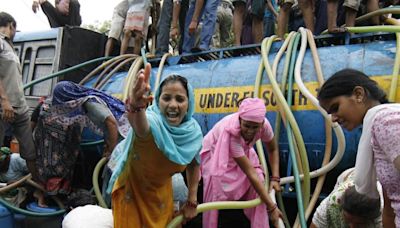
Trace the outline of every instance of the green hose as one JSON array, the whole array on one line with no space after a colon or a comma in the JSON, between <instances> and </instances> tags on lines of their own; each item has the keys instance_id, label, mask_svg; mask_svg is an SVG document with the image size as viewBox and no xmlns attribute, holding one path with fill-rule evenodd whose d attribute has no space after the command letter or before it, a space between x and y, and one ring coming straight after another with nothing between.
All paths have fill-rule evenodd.
<instances>
[{"instance_id":1,"label":"green hose","mask_svg":"<svg viewBox=\"0 0 400 228\"><path fill-rule=\"evenodd\" d=\"M110 59L112 57L100 57L74 66L60 71L41 78L34 80L29 83L25 84L23 89L25 90L29 88L30 88L36 84L62 75L69 72L73 71L90 64L97 62L102 61L106 59ZM104 140L100 140L96 141L79 144L82 146L93 146L98 145L104 142Z\"/></svg>"},{"instance_id":2,"label":"green hose","mask_svg":"<svg viewBox=\"0 0 400 228\"><path fill-rule=\"evenodd\" d=\"M317 49L313 35L311 31L307 29L307 38L314 62L314 66L317 76L317 80L320 86L324 83L324 79ZM322 167L326 166L329 162L331 156L332 148L332 127L331 120L325 119L325 149L324 157L322 163ZM326 174L318 177L317 183L315 187L308 207L305 212L305 217L307 221L312 212L316 204L326 178ZM302 91L301 87L298 88Z\"/></svg>"},{"instance_id":3,"label":"green hose","mask_svg":"<svg viewBox=\"0 0 400 228\"><path fill-rule=\"evenodd\" d=\"M400 26L398 25L390 25L386 26L376 26L354 27L347 27L348 32L357 33L378 32L391 32L396 33L396 50L395 61L393 69L392 79L391 84L389 96L389 101L393 102L396 98L396 93L398 84L398 80L400 67Z\"/></svg>"},{"instance_id":4,"label":"green hose","mask_svg":"<svg viewBox=\"0 0 400 228\"><path fill-rule=\"evenodd\" d=\"M363 15L357 18L356 19L356 24L360 22L364 21L372 17L377 16L383 15L386 14L400 14L400 7L396 6L392 7L389 7L380 9Z\"/></svg>"},{"instance_id":5,"label":"green hose","mask_svg":"<svg viewBox=\"0 0 400 228\"><path fill-rule=\"evenodd\" d=\"M389 101L391 102L395 102L397 93L398 82L400 66L400 34L398 31L396 34L396 53L393 70L392 77L392 79L389 94Z\"/></svg>"},{"instance_id":6,"label":"green hose","mask_svg":"<svg viewBox=\"0 0 400 228\"><path fill-rule=\"evenodd\" d=\"M381 32L391 32L395 33L396 32L400 32L400 26L396 25L397 26L389 25L384 25L380 26L369 26L351 27L346 27L347 31L351 33L364 33Z\"/></svg>"},{"instance_id":7,"label":"green hose","mask_svg":"<svg viewBox=\"0 0 400 228\"><path fill-rule=\"evenodd\" d=\"M300 183L301 185L299 174L295 152L293 138L292 136L293 134L290 124L287 124L286 127L290 155L292 159L293 172L295 177L295 184L297 200L300 220L300 224L302 228L306 228L305 212L305 208L307 208L306 200L303 200L302 192L300 188ZM294 41L291 58L290 65L288 83L287 103L290 108L292 104L293 75L295 62L300 36L299 34L296 34ZM306 192L306 185L303 181L303 191ZM301 156L301 160L305 159ZM303 165L303 169L305 168Z\"/></svg>"},{"instance_id":8,"label":"green hose","mask_svg":"<svg viewBox=\"0 0 400 228\"><path fill-rule=\"evenodd\" d=\"M107 160L104 156L97 164L93 172L92 181L93 187L95 194L100 206L104 208L108 208L108 207L103 197L102 196L100 188L98 182L99 174L102 167L107 163Z\"/></svg>"},{"instance_id":9,"label":"green hose","mask_svg":"<svg viewBox=\"0 0 400 228\"><path fill-rule=\"evenodd\" d=\"M299 142L300 151L305 151L304 142L303 140L297 124L291 111L289 106L285 103L285 99L282 93L279 88L279 86L273 76L273 74L267 58L269 50L273 40L267 39L262 42L262 53L263 59L265 63L267 74L270 79L273 90L277 98L282 105L285 112L288 123L293 127L295 139ZM299 213L304 212L304 208L303 204L307 206L307 198L309 195L309 185L310 181L309 176L309 171L304 173L305 193L306 197L305 199L306 203L304 204L301 196L296 198L302 203L298 203ZM301 194L300 183L300 179L299 175L295 173L295 184L298 189L296 189L296 194ZM296 162L296 159L292 160ZM295 162L292 163L295 164Z\"/></svg>"},{"instance_id":10,"label":"green hose","mask_svg":"<svg viewBox=\"0 0 400 228\"><path fill-rule=\"evenodd\" d=\"M296 33L295 32L291 32L286 39L287 41L288 39L289 43L288 47L286 47L286 54L284 66L282 76L280 88L280 91L284 93L286 89L287 83L287 78L289 69L290 61L290 56L292 55L293 37ZM275 125L275 136L277 137L277 141L279 141L279 136L280 128L282 117L283 114L284 116L284 111L285 110L281 109L277 113ZM273 68L273 72L272 72L276 79L276 69L274 69L274 67L276 68L278 64L278 62L274 63ZM284 123L286 126L286 119L284 119Z\"/></svg>"},{"instance_id":11,"label":"green hose","mask_svg":"<svg viewBox=\"0 0 400 228\"><path fill-rule=\"evenodd\" d=\"M287 78L291 56L292 52L293 42L293 38L292 38L295 34L295 32L291 32L286 39L289 43L289 44L286 48L286 54L285 59L284 68L282 76L280 89L282 93L283 92L285 91L287 84ZM285 227L289 228L290 224L287 215L281 192L277 192L277 201L280 209L283 214L283 221L285 225ZM282 116L283 114L284 116L284 111L280 109L278 113L277 111L275 126L274 134L276 138L276 141L279 141L279 135L281 127ZM276 77L276 68L278 64L279 63L274 61L273 69L272 68L273 73ZM286 118L284 124L286 125L289 123L286 123ZM281 114L282 111L282 115Z\"/></svg>"},{"instance_id":12,"label":"green hose","mask_svg":"<svg viewBox=\"0 0 400 228\"><path fill-rule=\"evenodd\" d=\"M63 209L54 212L50 212L44 213L34 212L22 209L11 204L7 201L0 197L0 203L12 211L23 215L37 217L42 217L57 216L65 214L66 211Z\"/></svg>"},{"instance_id":13,"label":"green hose","mask_svg":"<svg viewBox=\"0 0 400 228\"><path fill-rule=\"evenodd\" d=\"M389 101L394 102L395 102L396 98L397 89L398 85L398 81L400 64L400 32L396 32L396 53L393 70L392 77L392 79L389 94ZM385 22L386 23L394 25L400 25L400 22L396 20L391 18L387 18Z\"/></svg>"},{"instance_id":14,"label":"green hose","mask_svg":"<svg viewBox=\"0 0 400 228\"><path fill-rule=\"evenodd\" d=\"M212 202L199 204L197 208L197 212L200 213L211 210L230 209L240 209L251 208L257 206L262 203L261 198L255 198L257 199L246 201L230 201ZM183 220L183 216L179 215L172 220L167 226L167 228L173 228L181 224ZM255 85L260 85L260 81L263 71L264 66L262 61L258 69ZM264 170L267 174L268 170L266 167L265 158L262 153L259 152L258 154L260 157L260 161ZM264 184L265 187L268 188L268 177L266 176ZM259 87L255 86L255 94L259 96ZM259 144L259 142L256 143ZM256 146L259 147L259 145Z\"/></svg>"},{"instance_id":15,"label":"green hose","mask_svg":"<svg viewBox=\"0 0 400 228\"><path fill-rule=\"evenodd\" d=\"M107 59L111 58L109 57L99 57L101 58L94 59L74 66L60 71L44 77L30 82L25 85L24 86L24 90L25 90L41 82L51 79L80 68L87 65ZM25 215L29 216L42 217L56 216L64 214L66 211L63 209L59 210L55 212L46 213L42 213L34 212L22 209L15 206L9 203L5 200L0 197L0 202L9 209L15 212ZM103 140L93 142L85 143L80 144L83 146L90 146L99 144L103 142Z\"/></svg>"},{"instance_id":16,"label":"green hose","mask_svg":"<svg viewBox=\"0 0 400 228\"><path fill-rule=\"evenodd\" d=\"M212 202L199 204L197 207L197 212L200 213L211 210L230 209L243 209L250 208L254 207L258 205L262 202L259 198L256 199L248 201L230 201ZM183 215L180 215L176 217L167 225L167 228L173 228L177 226L182 223L183 219Z\"/></svg>"},{"instance_id":17,"label":"green hose","mask_svg":"<svg viewBox=\"0 0 400 228\"><path fill-rule=\"evenodd\" d=\"M101 58L97 58L74 66L57 72L49 75L32 81L24 85L23 89L25 90L40 82L45 81L72 71L80 68L90 64L102 61L108 59L112 58L110 57L99 57Z\"/></svg>"},{"instance_id":18,"label":"green hose","mask_svg":"<svg viewBox=\"0 0 400 228\"><path fill-rule=\"evenodd\" d=\"M101 144L105 142L104 141L103 139L100 140L88 142L80 143L80 146L87 147L92 146L96 146Z\"/></svg>"},{"instance_id":19,"label":"green hose","mask_svg":"<svg viewBox=\"0 0 400 228\"><path fill-rule=\"evenodd\" d=\"M390 13L396 14L400 14L400 7L394 6L396 7L389 7L377 10L363 15L355 19L356 24L366 20L375 16L378 16L386 14L392 14ZM328 32L328 30L327 29L320 33L323 34L327 34ZM345 26L346 25L342 25L341 27Z\"/></svg>"}]
</instances>

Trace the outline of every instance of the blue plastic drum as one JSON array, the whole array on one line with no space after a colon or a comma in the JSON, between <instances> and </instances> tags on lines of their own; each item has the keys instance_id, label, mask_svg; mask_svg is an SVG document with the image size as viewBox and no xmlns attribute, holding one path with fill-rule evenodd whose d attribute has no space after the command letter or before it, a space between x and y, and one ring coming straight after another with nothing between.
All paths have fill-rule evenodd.
<instances>
[{"instance_id":1,"label":"blue plastic drum","mask_svg":"<svg viewBox=\"0 0 400 228\"><path fill-rule=\"evenodd\" d=\"M13 217L12 213L5 207L1 204L0 205L0 227L5 228L14 228Z\"/></svg>"}]
</instances>

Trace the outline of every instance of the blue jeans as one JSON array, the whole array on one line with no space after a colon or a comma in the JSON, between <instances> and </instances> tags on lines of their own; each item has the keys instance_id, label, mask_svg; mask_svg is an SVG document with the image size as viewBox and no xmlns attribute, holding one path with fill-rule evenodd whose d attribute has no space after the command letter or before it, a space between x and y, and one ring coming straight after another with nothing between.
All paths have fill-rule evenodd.
<instances>
[{"instance_id":1,"label":"blue jeans","mask_svg":"<svg viewBox=\"0 0 400 228\"><path fill-rule=\"evenodd\" d=\"M264 22L263 20L264 28L264 37L269 37L275 34L275 22L274 18L270 18L264 17Z\"/></svg>"},{"instance_id":2,"label":"blue jeans","mask_svg":"<svg viewBox=\"0 0 400 228\"><path fill-rule=\"evenodd\" d=\"M200 17L203 25L202 30L200 34L200 41L199 48L202 50L208 50L210 45L211 39L214 32L217 15L217 8L219 4L220 0L208 0L203 3L205 4L201 12ZM185 22L184 34L183 53L189 53L194 46L195 42L195 35L189 35L188 28L192 19L194 11L195 5L196 0L191 0L190 3Z\"/></svg>"}]
</instances>

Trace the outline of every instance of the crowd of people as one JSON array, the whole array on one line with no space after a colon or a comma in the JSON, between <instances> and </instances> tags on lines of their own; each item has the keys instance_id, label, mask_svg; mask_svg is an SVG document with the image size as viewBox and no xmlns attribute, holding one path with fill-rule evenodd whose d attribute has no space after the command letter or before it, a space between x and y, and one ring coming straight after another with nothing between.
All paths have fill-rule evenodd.
<instances>
[{"instance_id":1,"label":"crowd of people","mask_svg":"<svg viewBox=\"0 0 400 228\"><path fill-rule=\"evenodd\" d=\"M213 48L220 48L260 43L264 37L268 37L275 34L282 39L287 31L297 30L301 26L309 28L316 36L325 30L331 33L345 32L345 28L340 25L354 26L356 17L366 13L375 11L384 6L399 4L399 1L387 1L371 0L365 1L355 0L351 1L323 0L282 0L278 1L274 0L207 0L164 0L160 9L160 3L156 0L141 10L148 16L151 11L153 25L149 33L156 34L157 39L155 40L156 56L171 52L169 43L173 40L179 53L189 53L209 50ZM107 45L106 56L112 52L112 45L122 37L122 44L120 54L126 53L127 47L126 32L135 34L135 31L147 31L147 26L134 28L128 26L126 20L129 16L126 12L133 9L132 2L142 2L124 0L115 7L109 38L109 44ZM374 16L369 21L369 25L380 25L385 17ZM135 40L134 53L139 54L137 45L144 45ZM140 17L147 21L149 17ZM301 14L301 18L294 16Z\"/></svg>"},{"instance_id":2,"label":"crowd of people","mask_svg":"<svg viewBox=\"0 0 400 228\"><path fill-rule=\"evenodd\" d=\"M104 138L103 156L108 159L109 180L106 184L111 210L96 210L96 206L76 207L66 218L65 224L75 223L82 214L101 211L105 216L108 227L164 227L179 213L183 214L185 223L197 216L199 180L203 181L203 202L227 200L247 200L260 197L262 203L254 208L244 209L244 213L254 227L263 227L276 226L283 215L269 195L270 189L280 192L279 147L266 114L265 102L258 98L245 98L238 103L238 111L221 119L204 137L198 123L193 117L195 110L195 101L193 89L185 77L171 74L162 80L154 95L150 94L150 63L138 72L133 86L125 103L103 92L66 81L59 82L50 96L40 103L31 118L23 90L21 66L12 44L17 24L9 13L0 12L0 97L1 101L0 138L2 146L5 133L9 131L19 141L20 151L18 157L2 147L0 151L0 180L12 182L29 172L34 180L43 186L48 195L76 194L71 184L74 166L78 155L82 132L85 126ZM362 72L351 69L344 69L329 77L317 93L320 104L344 129L352 130L362 124L363 128L354 171L347 171L339 177L337 187L321 204L314 215L311 227L341 227L345 224L351 227L400 227L399 183L400 179L400 113L399 104L389 104L386 95L375 82ZM118 40L122 38L120 54L128 53L130 37L134 38L133 52L139 54L144 39L148 36L149 18L161 18L151 32L157 32L157 54L169 53L169 40L182 34L179 43L182 54L228 45L232 28L235 45L261 42L262 38L274 33L283 38L289 19L290 11L297 5L302 13L306 27L315 33L325 27L330 32L342 32L337 22L337 1L297 1L191 0L164 0L160 9L158 1L136 0L124 0L115 7L109 37L106 46L106 55L110 55ZM52 27L80 25L79 2L75 0L55 0L55 7L45 0L33 2L32 9L36 12L40 6L47 16ZM267 149L271 174L268 190L264 186L265 175L254 148L255 142L260 139ZM346 25L353 25L360 5L360 1L344 1ZM203 214L203 227L218 227L218 211L210 211ZM378 0L367 0L366 5L369 12L379 8ZM44 196L36 194L40 206L46 207ZM326 23L320 22L317 15L324 15ZM380 24L380 18L373 18L370 23ZM186 181L178 176L185 171ZM316 13L324 8L328 14ZM89 200L88 205L95 204Z\"/></svg>"},{"instance_id":3,"label":"crowd of people","mask_svg":"<svg viewBox=\"0 0 400 228\"><path fill-rule=\"evenodd\" d=\"M152 42L155 46L156 56L176 50L180 53L186 53L204 51L210 49L261 43L262 39L274 34L283 39L286 32L296 30L301 26L308 28L316 35L326 30L331 33L339 33L347 31L341 25L355 26L356 17L375 11L382 7L400 4L399 0L369 0L365 1L357 0L249 0L164 0L161 5L159 0L122 0L114 9L107 41L105 48L105 57L116 53L123 54L129 53L140 54L140 50L148 38L156 37ZM51 27L70 26L80 26L81 21L79 0L56 0L54 6L46 0L34 0L32 8L35 13L41 7L47 17ZM378 25L383 23L385 16L374 16L367 23L371 25ZM120 42L120 50L113 50Z\"/></svg>"}]
</instances>

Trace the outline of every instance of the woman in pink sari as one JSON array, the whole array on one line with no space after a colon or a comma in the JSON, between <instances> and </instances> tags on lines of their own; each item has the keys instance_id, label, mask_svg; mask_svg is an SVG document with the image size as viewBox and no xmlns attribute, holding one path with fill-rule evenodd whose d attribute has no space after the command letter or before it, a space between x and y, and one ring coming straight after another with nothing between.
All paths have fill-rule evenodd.
<instances>
[{"instance_id":1,"label":"woman in pink sari","mask_svg":"<svg viewBox=\"0 0 400 228\"><path fill-rule=\"evenodd\" d=\"M274 188L276 191L280 191L279 178L279 155L278 146L275 141L273 131L269 122L265 117L266 109L263 100L256 98L247 98L241 102L238 112L225 117L214 126L204 138L202 151L200 152L201 160L201 170L204 186L203 201L208 202L234 200L248 200L255 199L258 195L264 203L254 208L244 209L244 213L251 222L251 227L269 227L268 217L270 216L272 221L276 227L278 221L282 214L275 204L268 195L268 190L264 188L264 174L257 155L253 147L256 141L260 139L265 143L269 154L269 160L271 165L272 175L270 185L270 189ZM215 210L204 213L203 218L203 226L209 228L216 228L218 224L218 211Z\"/></svg>"}]
</instances>

